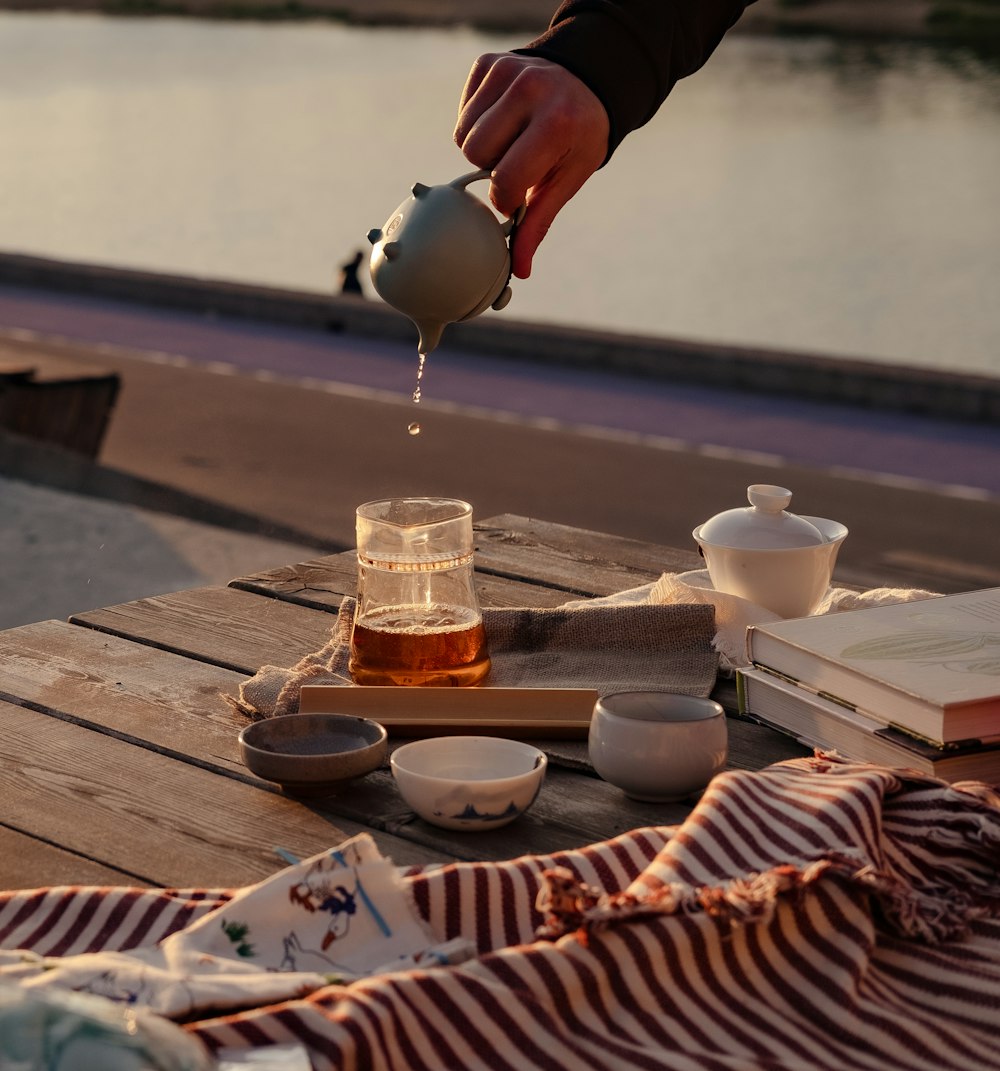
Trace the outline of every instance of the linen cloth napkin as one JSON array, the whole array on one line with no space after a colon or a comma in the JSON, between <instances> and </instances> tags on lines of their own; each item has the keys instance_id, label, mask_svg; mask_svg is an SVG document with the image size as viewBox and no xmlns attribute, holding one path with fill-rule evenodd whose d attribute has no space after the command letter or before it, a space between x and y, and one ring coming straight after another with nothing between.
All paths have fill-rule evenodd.
<instances>
[{"instance_id":1,"label":"linen cloth napkin","mask_svg":"<svg viewBox=\"0 0 1000 1071\"><path fill-rule=\"evenodd\" d=\"M720 668L727 673L747 664L745 644L747 625L781 620L778 615L744 598L717 591L706 569L674 574L665 573L653 583L601 599L587 600L590 606L599 606L613 602L619 605L660 604L708 605L714 607L716 632L711 646L720 655ZM914 601L936 597L938 593L920 589L882 587L862 592L831 586L812 616L816 616L893 603ZM571 602L568 606L583 605Z\"/></svg>"},{"instance_id":2,"label":"linen cloth napkin","mask_svg":"<svg viewBox=\"0 0 1000 1071\"><path fill-rule=\"evenodd\" d=\"M535 687L592 688L603 694L615 691L657 688L707 697L716 682L719 658L712 645L715 632L715 609L709 604L615 602L613 598L581 601L557 608L484 608L483 615L492 664L485 687ZM302 684L352 685L348 669L349 646L356 599L344 598L329 643L288 668L266 665L240 686L238 697L224 697L236 710L254 719L297 712Z\"/></svg>"}]
</instances>

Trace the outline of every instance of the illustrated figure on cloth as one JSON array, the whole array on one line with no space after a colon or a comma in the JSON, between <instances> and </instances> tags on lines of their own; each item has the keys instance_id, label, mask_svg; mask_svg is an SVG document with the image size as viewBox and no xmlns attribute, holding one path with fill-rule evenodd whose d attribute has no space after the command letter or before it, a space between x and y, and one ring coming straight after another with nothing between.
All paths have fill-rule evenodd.
<instances>
[{"instance_id":1,"label":"illustrated figure on cloth","mask_svg":"<svg viewBox=\"0 0 1000 1071\"><path fill-rule=\"evenodd\" d=\"M329 860L321 859L312 866L301 881L289 887L289 900L309 913L328 912L331 916L329 927L321 942L322 951L326 951L333 942L348 933L351 918L357 912L356 881L354 891L348 889L343 883L344 870L337 868L331 873Z\"/></svg>"},{"instance_id":2,"label":"illustrated figure on cloth","mask_svg":"<svg viewBox=\"0 0 1000 1071\"><path fill-rule=\"evenodd\" d=\"M305 947L296 932L292 931L282 939L284 954L279 970L283 972L312 972L329 975L333 972L340 974L345 972L345 968L319 949Z\"/></svg>"}]
</instances>

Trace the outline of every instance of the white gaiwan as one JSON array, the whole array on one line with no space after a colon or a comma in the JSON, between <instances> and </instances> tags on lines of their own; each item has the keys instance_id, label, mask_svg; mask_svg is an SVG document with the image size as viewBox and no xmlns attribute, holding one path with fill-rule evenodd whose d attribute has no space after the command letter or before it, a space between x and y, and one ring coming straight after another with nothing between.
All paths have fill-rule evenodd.
<instances>
[{"instance_id":1,"label":"white gaiwan","mask_svg":"<svg viewBox=\"0 0 1000 1071\"><path fill-rule=\"evenodd\" d=\"M838 551L849 531L843 524L823 518L800 516L787 512L792 496L791 491L774 485L754 484L746 490L750 506L723 511L693 530L693 536L701 549L712 583L716 590L744 598L784 618L807 616L816 610L829 587Z\"/></svg>"}]
</instances>

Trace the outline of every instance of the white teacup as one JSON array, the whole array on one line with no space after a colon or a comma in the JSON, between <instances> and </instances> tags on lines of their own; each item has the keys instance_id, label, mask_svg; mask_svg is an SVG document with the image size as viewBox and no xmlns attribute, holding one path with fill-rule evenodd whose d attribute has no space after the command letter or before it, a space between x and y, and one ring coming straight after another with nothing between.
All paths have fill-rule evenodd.
<instances>
[{"instance_id":1,"label":"white teacup","mask_svg":"<svg viewBox=\"0 0 1000 1071\"><path fill-rule=\"evenodd\" d=\"M600 698L596 704L589 731L589 756L594 769L604 779L620 788L631 798L649 802L677 801L698 792L724 767L727 759L727 724L723 707L713 700L664 691L632 691L609 694Z\"/></svg>"}]
</instances>

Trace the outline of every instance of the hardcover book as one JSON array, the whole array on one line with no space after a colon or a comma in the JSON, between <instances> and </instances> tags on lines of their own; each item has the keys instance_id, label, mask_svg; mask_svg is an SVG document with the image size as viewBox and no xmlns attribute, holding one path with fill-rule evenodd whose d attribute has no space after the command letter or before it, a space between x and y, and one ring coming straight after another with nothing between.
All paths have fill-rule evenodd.
<instances>
[{"instance_id":1,"label":"hardcover book","mask_svg":"<svg viewBox=\"0 0 1000 1071\"><path fill-rule=\"evenodd\" d=\"M812 692L765 670L748 669L737 671L737 686L740 712L794 737L806 746L835 751L847 759L912 769L950 781L979 780L994 784L1000 783L1000 735L989 741L972 740L940 747L930 745L913 736Z\"/></svg>"},{"instance_id":2,"label":"hardcover book","mask_svg":"<svg viewBox=\"0 0 1000 1071\"><path fill-rule=\"evenodd\" d=\"M790 678L814 692L824 693L886 725L894 725L938 745L967 739L1000 735L1000 587L921 600L751 626L747 630L747 661Z\"/></svg>"}]
</instances>

